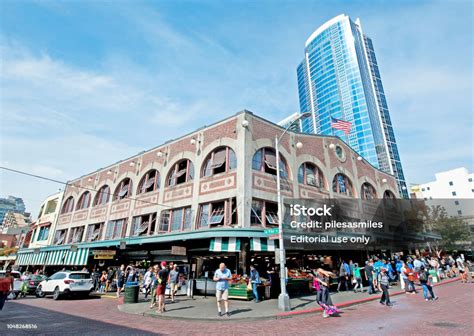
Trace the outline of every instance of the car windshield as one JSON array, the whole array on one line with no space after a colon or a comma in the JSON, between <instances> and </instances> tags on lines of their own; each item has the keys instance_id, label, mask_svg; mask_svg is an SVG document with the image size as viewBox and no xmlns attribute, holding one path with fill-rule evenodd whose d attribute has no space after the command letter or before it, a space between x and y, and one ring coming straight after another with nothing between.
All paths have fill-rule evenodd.
<instances>
[{"instance_id":1,"label":"car windshield","mask_svg":"<svg viewBox=\"0 0 474 336\"><path fill-rule=\"evenodd\" d=\"M69 276L70 279L88 279L90 278L90 274L88 273L71 273Z\"/></svg>"}]
</instances>

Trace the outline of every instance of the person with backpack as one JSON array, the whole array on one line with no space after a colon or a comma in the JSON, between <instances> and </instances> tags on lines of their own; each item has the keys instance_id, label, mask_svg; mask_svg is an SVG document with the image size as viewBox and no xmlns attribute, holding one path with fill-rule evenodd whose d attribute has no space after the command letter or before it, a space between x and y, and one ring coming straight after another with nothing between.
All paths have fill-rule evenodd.
<instances>
[{"instance_id":1,"label":"person with backpack","mask_svg":"<svg viewBox=\"0 0 474 336\"><path fill-rule=\"evenodd\" d=\"M389 282L390 280L388 275L387 270L385 267L381 267L380 270L379 274L377 276L378 287L381 292L382 290L382 295L380 300L380 304L388 306L392 306L393 305L390 301L389 290L388 292L389 286Z\"/></svg>"},{"instance_id":2,"label":"person with backpack","mask_svg":"<svg viewBox=\"0 0 474 336\"><path fill-rule=\"evenodd\" d=\"M166 311L165 306L165 293L169 276L169 272L167 267L167 263L164 261L159 265L161 265L161 269L158 273L157 277L158 285L156 290L156 294L158 301L158 308L157 312L162 313Z\"/></svg>"},{"instance_id":3,"label":"person with backpack","mask_svg":"<svg viewBox=\"0 0 474 336\"><path fill-rule=\"evenodd\" d=\"M434 294L430 279L432 277L429 273L424 266L420 266L420 269L418 273L418 278L423 289L423 294L425 301L433 300L437 300L439 298ZM428 296L428 291L430 295L430 297L428 297Z\"/></svg>"},{"instance_id":4,"label":"person with backpack","mask_svg":"<svg viewBox=\"0 0 474 336\"><path fill-rule=\"evenodd\" d=\"M406 277L407 282L406 287L406 293L415 294L417 293L415 287L415 283L416 275L415 271L411 268L409 264L408 263L405 267L405 269L404 273Z\"/></svg>"},{"instance_id":5,"label":"person with backpack","mask_svg":"<svg viewBox=\"0 0 474 336\"><path fill-rule=\"evenodd\" d=\"M124 286L125 274L125 270L124 272L125 267L126 266L122 264L120 268L117 272L116 274L117 292L117 298L119 298L123 287Z\"/></svg>"},{"instance_id":6,"label":"person with backpack","mask_svg":"<svg viewBox=\"0 0 474 336\"><path fill-rule=\"evenodd\" d=\"M345 288L346 291L350 290L349 289L348 283L350 275L350 269L348 264L343 260L341 260L341 262L339 272L339 281L338 285L337 290L339 293L342 284L344 284Z\"/></svg>"}]
</instances>

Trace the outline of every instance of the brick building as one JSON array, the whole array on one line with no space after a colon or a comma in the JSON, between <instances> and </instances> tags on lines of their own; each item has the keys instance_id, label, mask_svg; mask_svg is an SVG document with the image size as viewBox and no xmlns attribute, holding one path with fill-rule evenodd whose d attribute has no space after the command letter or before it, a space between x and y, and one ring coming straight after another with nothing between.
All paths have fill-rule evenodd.
<instances>
[{"instance_id":1,"label":"brick building","mask_svg":"<svg viewBox=\"0 0 474 336\"><path fill-rule=\"evenodd\" d=\"M153 262L167 260L190 266L195 263L198 270L210 269L224 257L233 270L246 270L251 255L260 252L264 255L274 249L274 241L268 241L264 229L278 226L274 139L285 129L246 110L224 120L203 128L71 181L65 189L50 245L36 250L24 249L19 255L17 265L73 266L88 265L115 265L126 262L147 260ZM368 198L399 197L395 178L373 167L337 137L289 132L282 138L280 148L282 163L283 197L306 198L327 197L352 198Z\"/></svg>"}]
</instances>

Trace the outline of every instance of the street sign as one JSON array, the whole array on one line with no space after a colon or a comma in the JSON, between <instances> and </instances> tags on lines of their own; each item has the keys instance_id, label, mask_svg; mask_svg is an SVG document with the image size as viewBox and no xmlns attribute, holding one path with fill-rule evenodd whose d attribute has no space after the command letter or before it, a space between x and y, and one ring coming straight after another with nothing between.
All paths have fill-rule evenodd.
<instances>
[{"instance_id":1,"label":"street sign","mask_svg":"<svg viewBox=\"0 0 474 336\"><path fill-rule=\"evenodd\" d=\"M273 234L269 236L268 239L271 240L278 240L279 238L279 234Z\"/></svg>"},{"instance_id":2,"label":"street sign","mask_svg":"<svg viewBox=\"0 0 474 336\"><path fill-rule=\"evenodd\" d=\"M279 228L274 228L270 229L264 230L264 233L270 235L274 235L279 233Z\"/></svg>"}]
</instances>

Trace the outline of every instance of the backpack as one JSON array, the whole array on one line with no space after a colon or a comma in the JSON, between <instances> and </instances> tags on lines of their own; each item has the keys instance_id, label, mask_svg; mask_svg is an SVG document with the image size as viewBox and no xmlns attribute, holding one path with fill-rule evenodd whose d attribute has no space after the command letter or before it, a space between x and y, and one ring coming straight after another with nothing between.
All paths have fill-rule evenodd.
<instances>
[{"instance_id":1,"label":"backpack","mask_svg":"<svg viewBox=\"0 0 474 336\"><path fill-rule=\"evenodd\" d=\"M419 280L422 281L427 281L428 279L426 272L427 271L422 271L424 272L420 272L419 275Z\"/></svg>"}]
</instances>

